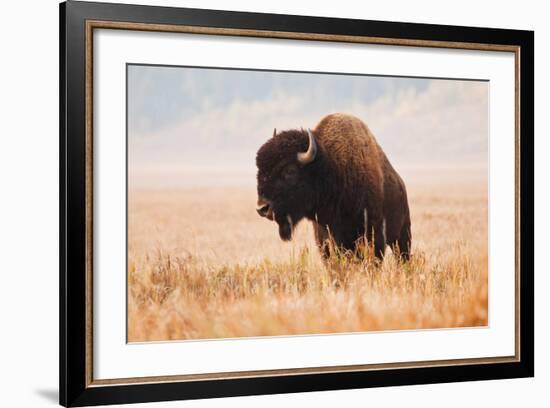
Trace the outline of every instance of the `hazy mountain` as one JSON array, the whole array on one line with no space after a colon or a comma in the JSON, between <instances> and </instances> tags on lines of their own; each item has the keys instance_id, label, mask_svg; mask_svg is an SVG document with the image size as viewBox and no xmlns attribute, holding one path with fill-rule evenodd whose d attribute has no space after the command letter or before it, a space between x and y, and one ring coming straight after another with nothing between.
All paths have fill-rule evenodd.
<instances>
[{"instance_id":1,"label":"hazy mountain","mask_svg":"<svg viewBox=\"0 0 550 408\"><path fill-rule=\"evenodd\" d=\"M363 119L374 133L390 159L398 167L486 167L488 151L488 82L478 81L376 77L360 75L316 74L135 66L128 68L128 140L130 176L154 178L158 175L196 173L201 171L254 173L255 154L259 146L272 135L273 128L314 127L320 118L330 112L349 112Z\"/></svg>"}]
</instances>

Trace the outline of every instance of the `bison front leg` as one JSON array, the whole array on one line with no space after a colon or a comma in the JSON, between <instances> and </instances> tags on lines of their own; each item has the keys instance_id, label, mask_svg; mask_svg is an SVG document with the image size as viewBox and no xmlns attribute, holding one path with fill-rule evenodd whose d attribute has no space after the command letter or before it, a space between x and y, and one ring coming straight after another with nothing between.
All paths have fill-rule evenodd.
<instances>
[{"instance_id":1,"label":"bison front leg","mask_svg":"<svg viewBox=\"0 0 550 408\"><path fill-rule=\"evenodd\" d=\"M321 225L315 221L313 221L313 226L315 238L319 249L324 259L328 259L331 255L330 250L331 243L330 242L330 235L328 230L325 226Z\"/></svg>"}]
</instances>

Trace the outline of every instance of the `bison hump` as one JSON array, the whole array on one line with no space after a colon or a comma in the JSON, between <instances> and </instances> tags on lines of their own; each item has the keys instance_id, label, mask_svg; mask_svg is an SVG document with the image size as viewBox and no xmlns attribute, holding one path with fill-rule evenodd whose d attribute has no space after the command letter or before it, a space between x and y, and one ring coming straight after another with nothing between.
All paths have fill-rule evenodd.
<instances>
[{"instance_id":1,"label":"bison hump","mask_svg":"<svg viewBox=\"0 0 550 408\"><path fill-rule=\"evenodd\" d=\"M316 127L315 132L318 141L323 147L329 159L334 163L337 168L351 170L361 173L366 172L378 173L381 167L380 149L371 131L363 121L353 115L342 113L335 113L323 117Z\"/></svg>"}]
</instances>

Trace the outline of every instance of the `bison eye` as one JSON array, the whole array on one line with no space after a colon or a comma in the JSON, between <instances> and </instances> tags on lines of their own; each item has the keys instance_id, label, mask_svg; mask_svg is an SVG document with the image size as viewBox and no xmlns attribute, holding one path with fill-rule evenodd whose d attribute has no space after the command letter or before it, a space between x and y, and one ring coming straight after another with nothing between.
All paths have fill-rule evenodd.
<instances>
[{"instance_id":1,"label":"bison eye","mask_svg":"<svg viewBox=\"0 0 550 408\"><path fill-rule=\"evenodd\" d=\"M295 182L297 178L298 174L298 168L294 165L292 164L285 167L282 173L282 178L283 176L284 180L290 183Z\"/></svg>"}]
</instances>

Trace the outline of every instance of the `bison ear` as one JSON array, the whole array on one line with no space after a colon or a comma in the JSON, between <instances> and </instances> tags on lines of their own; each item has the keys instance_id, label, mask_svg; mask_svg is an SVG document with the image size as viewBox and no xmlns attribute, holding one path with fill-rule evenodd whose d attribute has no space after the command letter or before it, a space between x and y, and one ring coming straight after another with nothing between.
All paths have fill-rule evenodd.
<instances>
[{"instance_id":1,"label":"bison ear","mask_svg":"<svg viewBox=\"0 0 550 408\"><path fill-rule=\"evenodd\" d=\"M275 138L277 131L276 133L276 128L274 128L273 135L272 137Z\"/></svg>"},{"instance_id":2,"label":"bison ear","mask_svg":"<svg viewBox=\"0 0 550 408\"><path fill-rule=\"evenodd\" d=\"M308 129L308 148L306 152L300 152L297 154L297 158L300 163L304 165L308 164L314 161L317 153L317 144L314 136L310 129Z\"/></svg>"}]
</instances>

